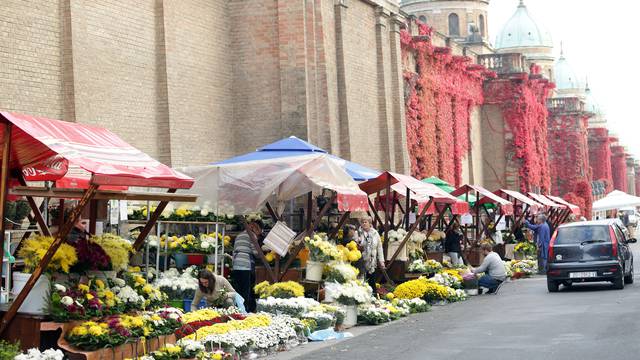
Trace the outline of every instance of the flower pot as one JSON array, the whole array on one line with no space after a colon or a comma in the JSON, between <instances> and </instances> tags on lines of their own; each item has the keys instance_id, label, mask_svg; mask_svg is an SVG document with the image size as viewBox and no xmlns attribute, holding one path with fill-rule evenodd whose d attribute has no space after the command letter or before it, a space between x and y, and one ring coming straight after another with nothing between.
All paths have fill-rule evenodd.
<instances>
[{"instance_id":1,"label":"flower pot","mask_svg":"<svg viewBox=\"0 0 640 360\"><path fill-rule=\"evenodd\" d=\"M205 256L202 254L187 254L187 264L190 265L201 265L205 262L204 261Z\"/></svg>"},{"instance_id":2,"label":"flower pot","mask_svg":"<svg viewBox=\"0 0 640 360\"><path fill-rule=\"evenodd\" d=\"M465 289L466 294L470 296L474 296L478 295L478 289Z\"/></svg>"},{"instance_id":3,"label":"flower pot","mask_svg":"<svg viewBox=\"0 0 640 360\"><path fill-rule=\"evenodd\" d=\"M96 277L94 278L102 280L106 282L108 278L112 279L116 278L118 272L114 271L87 271L87 276L91 278L92 277Z\"/></svg>"},{"instance_id":4,"label":"flower pot","mask_svg":"<svg viewBox=\"0 0 640 360\"><path fill-rule=\"evenodd\" d=\"M322 276L324 267L324 263L317 262L313 261L308 261L306 267L306 279L309 281L314 281L318 282L322 280Z\"/></svg>"},{"instance_id":5,"label":"flower pot","mask_svg":"<svg viewBox=\"0 0 640 360\"><path fill-rule=\"evenodd\" d=\"M395 241L389 243L389 246L386 260L391 260L391 258L395 253L400 246L401 245L401 241ZM395 260L400 261L406 261L408 260L406 244L404 245Z\"/></svg>"},{"instance_id":6,"label":"flower pot","mask_svg":"<svg viewBox=\"0 0 640 360\"><path fill-rule=\"evenodd\" d=\"M357 325L358 309L357 305L344 305L345 311L345 317L344 321L342 325L346 328L348 328Z\"/></svg>"},{"instance_id":7,"label":"flower pot","mask_svg":"<svg viewBox=\"0 0 640 360\"><path fill-rule=\"evenodd\" d=\"M187 266L188 262L188 258L187 254L181 253L176 253L172 255L174 259L176 267L179 268L184 268Z\"/></svg>"},{"instance_id":8,"label":"flower pot","mask_svg":"<svg viewBox=\"0 0 640 360\"><path fill-rule=\"evenodd\" d=\"M216 264L216 255L214 254L208 254L207 257L207 264ZM217 259L218 257L217 262L218 264L222 263L224 260L224 255L223 253L219 253Z\"/></svg>"},{"instance_id":9,"label":"flower pot","mask_svg":"<svg viewBox=\"0 0 640 360\"><path fill-rule=\"evenodd\" d=\"M50 281L47 275L42 275L37 281L32 289L19 309L18 312L23 313L35 314L40 315L47 314L47 300L49 296ZM19 272L13 272L13 293L14 297L18 295L24 287L32 274L28 274Z\"/></svg>"}]
</instances>

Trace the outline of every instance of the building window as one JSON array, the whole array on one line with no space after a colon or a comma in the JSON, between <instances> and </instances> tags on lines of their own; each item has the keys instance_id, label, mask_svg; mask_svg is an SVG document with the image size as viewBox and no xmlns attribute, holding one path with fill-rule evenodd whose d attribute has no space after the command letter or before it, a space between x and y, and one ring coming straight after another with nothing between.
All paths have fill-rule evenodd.
<instances>
[{"instance_id":1,"label":"building window","mask_svg":"<svg viewBox=\"0 0 640 360\"><path fill-rule=\"evenodd\" d=\"M483 15L479 15L479 25L480 33L483 38L485 37L485 19Z\"/></svg>"},{"instance_id":2,"label":"building window","mask_svg":"<svg viewBox=\"0 0 640 360\"><path fill-rule=\"evenodd\" d=\"M455 13L451 13L448 18L449 26L449 36L460 36L459 18L457 14Z\"/></svg>"},{"instance_id":3,"label":"building window","mask_svg":"<svg viewBox=\"0 0 640 360\"><path fill-rule=\"evenodd\" d=\"M420 16L419 17L419 21L423 23L424 24L428 23L427 22L427 18L423 15L422 15Z\"/></svg>"}]
</instances>

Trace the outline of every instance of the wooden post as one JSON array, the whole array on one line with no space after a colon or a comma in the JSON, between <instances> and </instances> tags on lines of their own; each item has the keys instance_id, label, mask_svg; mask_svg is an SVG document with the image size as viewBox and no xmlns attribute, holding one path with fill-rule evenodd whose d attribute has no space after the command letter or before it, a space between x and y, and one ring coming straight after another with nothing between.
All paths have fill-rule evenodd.
<instances>
[{"instance_id":1,"label":"wooden post","mask_svg":"<svg viewBox=\"0 0 640 360\"><path fill-rule=\"evenodd\" d=\"M18 295L7 311L4 315L0 324L0 336L5 330L15 316L18 310L23 303L29 293L32 289L44 270L46 269L52 258L71 230L76 220L80 217L81 213L87 204L94 196L99 185L91 184L78 202L77 206L72 211L68 220L60 230L51 245L30 277L22 290Z\"/></svg>"},{"instance_id":2,"label":"wooden post","mask_svg":"<svg viewBox=\"0 0 640 360\"><path fill-rule=\"evenodd\" d=\"M164 210L168 204L168 201L161 201L155 211L150 215L149 219L140 233L133 246L133 247L136 252L139 251L148 235ZM167 193L175 193L178 189L169 189ZM149 214L150 209L151 208L147 209Z\"/></svg>"},{"instance_id":3,"label":"wooden post","mask_svg":"<svg viewBox=\"0 0 640 360\"><path fill-rule=\"evenodd\" d=\"M281 280L288 269L304 246L304 237L308 236L319 224L322 218L330 208L332 204L337 198L337 194L335 192L330 200L324 206L320 211L318 215L310 227L309 227L295 237L294 242L300 240L299 244L295 246L293 252L289 253L289 258L282 269L282 274L277 278Z\"/></svg>"},{"instance_id":4,"label":"wooden post","mask_svg":"<svg viewBox=\"0 0 640 360\"><path fill-rule=\"evenodd\" d=\"M410 229L411 225L409 223L410 219L411 205L411 200L410 191L407 187L406 195L405 214L405 228L406 230ZM416 223L418 223L417 217L416 219Z\"/></svg>"},{"instance_id":5,"label":"wooden post","mask_svg":"<svg viewBox=\"0 0 640 360\"><path fill-rule=\"evenodd\" d=\"M98 201L96 200L91 200L89 204L89 232L91 235L95 235L96 231L97 224L98 206ZM149 213L150 209L148 209Z\"/></svg>"},{"instance_id":6,"label":"wooden post","mask_svg":"<svg viewBox=\"0 0 640 360\"><path fill-rule=\"evenodd\" d=\"M338 224L337 228L331 231L327 236L330 238L335 237L338 232L344 225L350 214L350 211L346 211L341 217L338 223Z\"/></svg>"},{"instance_id":7,"label":"wooden post","mask_svg":"<svg viewBox=\"0 0 640 360\"><path fill-rule=\"evenodd\" d=\"M10 174L11 140L12 124L7 121L4 125L4 131L1 166L2 166L0 174L0 278L2 275L4 250L5 246L5 233L6 225L5 220L7 197L9 184ZM0 331L1 336L2 331Z\"/></svg>"},{"instance_id":8,"label":"wooden post","mask_svg":"<svg viewBox=\"0 0 640 360\"><path fill-rule=\"evenodd\" d=\"M368 200L372 213L373 211L373 216L374 224L376 221L379 222L381 226L383 223L379 216L379 215L374 206L374 205L369 197L368 196Z\"/></svg>"},{"instance_id":9,"label":"wooden post","mask_svg":"<svg viewBox=\"0 0 640 360\"><path fill-rule=\"evenodd\" d=\"M398 248L390 259L385 269L388 269L398 256L401 250L406 244L417 227L419 222L417 218L416 221L409 229L403 240ZM420 222L424 217L428 208L430 207L432 202L433 202L433 198L431 198L426 205L422 210L419 215Z\"/></svg>"},{"instance_id":10,"label":"wooden post","mask_svg":"<svg viewBox=\"0 0 640 360\"><path fill-rule=\"evenodd\" d=\"M388 252L389 241L388 237L390 217L390 209L391 205L390 201L391 191L391 179L389 175L387 175L385 191L386 198L385 199L386 206L385 210L385 214L384 235L385 245L383 248L383 253L385 260Z\"/></svg>"},{"instance_id":11,"label":"wooden post","mask_svg":"<svg viewBox=\"0 0 640 360\"><path fill-rule=\"evenodd\" d=\"M269 202L266 202L266 207L270 214L274 222L282 221L281 217L276 213Z\"/></svg>"},{"instance_id":12,"label":"wooden post","mask_svg":"<svg viewBox=\"0 0 640 360\"><path fill-rule=\"evenodd\" d=\"M52 236L48 226L45 221L43 217L40 209L35 202L32 196L26 196L26 198L34 215L34 218L39 226L44 236ZM19 183L23 186L28 186L25 179L21 172L18 177ZM44 202L43 205L44 207Z\"/></svg>"}]
</instances>

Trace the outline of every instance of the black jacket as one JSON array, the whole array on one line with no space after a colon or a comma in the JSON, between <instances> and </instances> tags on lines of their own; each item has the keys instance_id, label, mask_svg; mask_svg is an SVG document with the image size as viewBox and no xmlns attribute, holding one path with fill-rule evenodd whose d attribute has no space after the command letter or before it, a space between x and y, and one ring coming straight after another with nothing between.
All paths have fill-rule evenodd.
<instances>
[{"instance_id":1,"label":"black jacket","mask_svg":"<svg viewBox=\"0 0 640 360\"><path fill-rule=\"evenodd\" d=\"M461 252L461 248L462 234L458 232L453 231L449 231L446 236L445 241L445 252Z\"/></svg>"}]
</instances>

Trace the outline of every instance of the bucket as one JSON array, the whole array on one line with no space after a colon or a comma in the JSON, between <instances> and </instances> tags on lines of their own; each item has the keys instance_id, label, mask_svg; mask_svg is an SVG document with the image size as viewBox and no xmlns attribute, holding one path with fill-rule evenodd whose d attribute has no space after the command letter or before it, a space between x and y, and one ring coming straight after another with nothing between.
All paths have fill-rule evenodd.
<instances>
[{"instance_id":1,"label":"bucket","mask_svg":"<svg viewBox=\"0 0 640 360\"><path fill-rule=\"evenodd\" d=\"M172 255L174 259L176 267L179 268L184 268L187 266L188 262L188 257L186 254L182 253L176 253Z\"/></svg>"},{"instance_id":2,"label":"bucket","mask_svg":"<svg viewBox=\"0 0 640 360\"><path fill-rule=\"evenodd\" d=\"M345 312L345 316L343 324L344 327L347 328L357 325L358 309L357 305L346 305L344 306Z\"/></svg>"},{"instance_id":3,"label":"bucket","mask_svg":"<svg viewBox=\"0 0 640 360\"><path fill-rule=\"evenodd\" d=\"M202 254L187 254L187 264L190 265L202 265L204 262L204 255Z\"/></svg>"},{"instance_id":4,"label":"bucket","mask_svg":"<svg viewBox=\"0 0 640 360\"><path fill-rule=\"evenodd\" d=\"M183 302L183 310L186 312L190 312L193 299L184 299ZM199 302L198 309L205 308L207 307L206 301L203 299Z\"/></svg>"},{"instance_id":5,"label":"bucket","mask_svg":"<svg viewBox=\"0 0 640 360\"><path fill-rule=\"evenodd\" d=\"M45 275L42 275L37 281L32 289L17 312L24 313L42 315L47 314L47 300L49 296L50 282L49 278ZM13 272L13 293L16 297L24 287L32 274L28 274L19 272Z\"/></svg>"},{"instance_id":6,"label":"bucket","mask_svg":"<svg viewBox=\"0 0 640 360\"><path fill-rule=\"evenodd\" d=\"M307 263L306 268L306 279L309 281L313 281L318 282L322 280L322 276L324 267L324 264L322 263L309 260Z\"/></svg>"}]
</instances>

